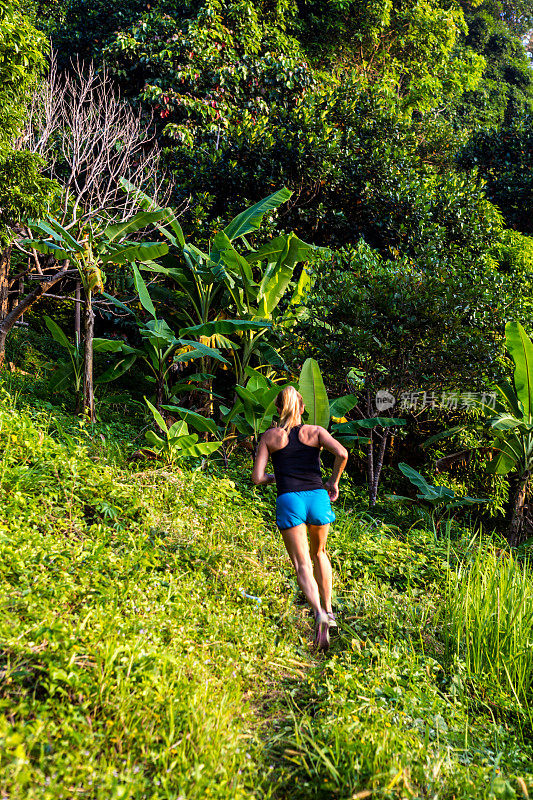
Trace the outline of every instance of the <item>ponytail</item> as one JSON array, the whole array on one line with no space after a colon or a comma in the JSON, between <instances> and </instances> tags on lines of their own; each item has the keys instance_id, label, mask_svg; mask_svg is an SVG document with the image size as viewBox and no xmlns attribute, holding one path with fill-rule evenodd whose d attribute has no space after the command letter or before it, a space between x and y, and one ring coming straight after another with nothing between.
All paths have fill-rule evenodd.
<instances>
[{"instance_id":1,"label":"ponytail","mask_svg":"<svg viewBox=\"0 0 533 800\"><path fill-rule=\"evenodd\" d=\"M288 432L301 421L302 403L302 396L292 385L283 389L278 395L276 399L276 406L278 410L280 418L280 427Z\"/></svg>"}]
</instances>

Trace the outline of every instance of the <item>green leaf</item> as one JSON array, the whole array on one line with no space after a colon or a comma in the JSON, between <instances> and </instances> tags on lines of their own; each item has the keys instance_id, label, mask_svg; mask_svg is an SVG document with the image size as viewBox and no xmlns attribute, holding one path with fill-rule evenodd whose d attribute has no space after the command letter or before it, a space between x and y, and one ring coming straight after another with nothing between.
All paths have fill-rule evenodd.
<instances>
[{"instance_id":1,"label":"green leaf","mask_svg":"<svg viewBox=\"0 0 533 800\"><path fill-rule=\"evenodd\" d=\"M524 415L527 421L531 422L533 415L533 344L520 324L516 322L507 322L505 332L507 348L515 364L514 383L518 399L522 404Z\"/></svg>"},{"instance_id":2,"label":"green leaf","mask_svg":"<svg viewBox=\"0 0 533 800\"><path fill-rule=\"evenodd\" d=\"M237 332L248 330L260 330L266 328L270 328L272 324L268 320L262 319L260 320L216 320L185 328L180 329L179 336L203 336L210 337L216 334L227 335L231 335Z\"/></svg>"},{"instance_id":3,"label":"green leaf","mask_svg":"<svg viewBox=\"0 0 533 800\"><path fill-rule=\"evenodd\" d=\"M45 254L51 254L59 261L65 260L71 257L72 253L66 250L62 247L52 242L47 242L40 240L27 240L29 245L38 252Z\"/></svg>"},{"instance_id":4,"label":"green leaf","mask_svg":"<svg viewBox=\"0 0 533 800\"><path fill-rule=\"evenodd\" d=\"M419 488L424 496L434 494L433 488L430 486L421 474L404 462L399 462L398 467L400 470L410 481L412 483Z\"/></svg>"},{"instance_id":5,"label":"green leaf","mask_svg":"<svg viewBox=\"0 0 533 800\"><path fill-rule=\"evenodd\" d=\"M180 449L179 457L204 457L210 455L222 446L222 442L198 442L187 446L183 445L181 451Z\"/></svg>"},{"instance_id":6,"label":"green leaf","mask_svg":"<svg viewBox=\"0 0 533 800\"><path fill-rule=\"evenodd\" d=\"M153 445L160 449L165 446L165 441L154 432L150 430L145 433L145 437L148 442Z\"/></svg>"},{"instance_id":7,"label":"green leaf","mask_svg":"<svg viewBox=\"0 0 533 800\"><path fill-rule=\"evenodd\" d=\"M190 410L183 407L171 405L163 405L162 408L171 412L177 412L187 424L191 426L200 432L208 432L212 434L216 433L217 426L215 420L206 417L196 412Z\"/></svg>"},{"instance_id":8,"label":"green leaf","mask_svg":"<svg viewBox=\"0 0 533 800\"><path fill-rule=\"evenodd\" d=\"M398 418L392 418L380 417L376 417L353 420L354 423L364 428L373 428L377 426L386 427L400 426L406 424L406 420Z\"/></svg>"},{"instance_id":9,"label":"green leaf","mask_svg":"<svg viewBox=\"0 0 533 800\"><path fill-rule=\"evenodd\" d=\"M141 275L139 270L135 264L132 265L135 285L142 306L147 311L156 319L156 314L154 306L149 294L147 287Z\"/></svg>"},{"instance_id":10,"label":"green leaf","mask_svg":"<svg viewBox=\"0 0 533 800\"><path fill-rule=\"evenodd\" d=\"M175 361L183 361L198 357L196 354L203 356L207 356L224 363L229 364L229 362L222 356L218 350L207 346L200 342L186 339L180 339L181 344L192 346L195 350L184 353L179 356L175 357ZM185 357L189 356L188 359Z\"/></svg>"},{"instance_id":11,"label":"green leaf","mask_svg":"<svg viewBox=\"0 0 533 800\"><path fill-rule=\"evenodd\" d=\"M171 426L168 433L169 439L177 437L187 436L189 435L189 431L187 423L183 420L178 420ZM162 407L167 408L166 405Z\"/></svg>"},{"instance_id":12,"label":"green leaf","mask_svg":"<svg viewBox=\"0 0 533 800\"><path fill-rule=\"evenodd\" d=\"M466 426L460 425L446 430L431 437L426 440L422 443L422 446L425 447L430 445L445 438L449 438L457 433L466 429Z\"/></svg>"},{"instance_id":13,"label":"green leaf","mask_svg":"<svg viewBox=\"0 0 533 800\"><path fill-rule=\"evenodd\" d=\"M232 220L224 230L225 235L231 240L244 236L256 230L260 227L264 214L269 211L275 209L283 203L288 201L293 193L289 189L283 188L260 201L244 211Z\"/></svg>"},{"instance_id":14,"label":"green leaf","mask_svg":"<svg viewBox=\"0 0 533 800\"><path fill-rule=\"evenodd\" d=\"M238 253L227 236L223 232L219 232L213 239L213 248L211 252L211 259L213 263L212 270L216 277L220 279L224 278L223 271L220 270L221 261L231 273L240 277L243 285L249 285L253 284L253 278L252 271L248 262L245 258Z\"/></svg>"},{"instance_id":15,"label":"green leaf","mask_svg":"<svg viewBox=\"0 0 533 800\"><path fill-rule=\"evenodd\" d=\"M133 365L138 357L137 354L131 354L119 360L99 376L95 379L95 383L100 384L110 382L117 379L127 372Z\"/></svg>"},{"instance_id":16,"label":"green leaf","mask_svg":"<svg viewBox=\"0 0 533 800\"><path fill-rule=\"evenodd\" d=\"M112 340L101 338L93 338L93 350L96 352L110 352L114 353L121 352L128 354L140 354L140 351L135 348L133 348L121 340Z\"/></svg>"},{"instance_id":17,"label":"green leaf","mask_svg":"<svg viewBox=\"0 0 533 800\"><path fill-rule=\"evenodd\" d=\"M151 411L154 418L156 422L163 431L167 432L167 426L164 419L158 410L153 406L149 400L145 397L145 401Z\"/></svg>"},{"instance_id":18,"label":"green leaf","mask_svg":"<svg viewBox=\"0 0 533 800\"><path fill-rule=\"evenodd\" d=\"M256 347L256 351L262 358L266 364L276 367L280 369L287 370L288 366L278 351L266 342L259 342Z\"/></svg>"},{"instance_id":19,"label":"green leaf","mask_svg":"<svg viewBox=\"0 0 533 800\"><path fill-rule=\"evenodd\" d=\"M103 231L103 236L109 241L113 241L126 235L137 231L155 223L165 218L165 210L161 209L156 211L149 212L143 211L136 214L128 220L115 224L107 226Z\"/></svg>"},{"instance_id":20,"label":"green leaf","mask_svg":"<svg viewBox=\"0 0 533 800\"><path fill-rule=\"evenodd\" d=\"M107 299L125 312L135 317L134 311L116 298L110 295L105 292L100 293Z\"/></svg>"},{"instance_id":21,"label":"green leaf","mask_svg":"<svg viewBox=\"0 0 533 800\"><path fill-rule=\"evenodd\" d=\"M45 323L53 338L57 343L61 345L69 351L73 349L74 347L67 337L63 330L57 325L57 323L47 316L44 316Z\"/></svg>"},{"instance_id":22,"label":"green leaf","mask_svg":"<svg viewBox=\"0 0 533 800\"><path fill-rule=\"evenodd\" d=\"M135 244L125 244L121 246L116 246L112 251L101 256L101 260L102 264L113 263L119 265L129 264L135 261L151 261L167 254L169 250L167 243L158 243L144 242Z\"/></svg>"},{"instance_id":23,"label":"green leaf","mask_svg":"<svg viewBox=\"0 0 533 800\"><path fill-rule=\"evenodd\" d=\"M333 417L342 418L354 408L357 404L358 400L357 396L352 394L337 399L330 402L330 415Z\"/></svg>"},{"instance_id":24,"label":"green leaf","mask_svg":"<svg viewBox=\"0 0 533 800\"><path fill-rule=\"evenodd\" d=\"M302 397L307 410L309 424L319 425L327 429L330 420L329 405L328 398L318 363L313 358L308 358L303 365L300 376L299 387L299 391Z\"/></svg>"}]
</instances>

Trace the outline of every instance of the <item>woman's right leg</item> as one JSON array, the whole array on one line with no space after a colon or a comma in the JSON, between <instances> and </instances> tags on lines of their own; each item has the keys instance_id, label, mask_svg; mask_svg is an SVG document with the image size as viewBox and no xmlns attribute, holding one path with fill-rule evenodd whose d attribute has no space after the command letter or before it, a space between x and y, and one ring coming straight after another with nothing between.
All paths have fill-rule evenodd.
<instances>
[{"instance_id":1,"label":"woman's right leg","mask_svg":"<svg viewBox=\"0 0 533 800\"><path fill-rule=\"evenodd\" d=\"M282 536L289 556L294 566L298 583L308 601L316 615L321 611L321 605L320 596L317 583L313 574L313 566L311 560L307 535L307 527L304 523L281 531Z\"/></svg>"},{"instance_id":2,"label":"woman's right leg","mask_svg":"<svg viewBox=\"0 0 533 800\"><path fill-rule=\"evenodd\" d=\"M324 609L328 612L332 611L331 599L332 589L332 570L330 561L326 551L326 543L330 525L310 525L308 526L311 546L311 555L314 569L314 573L319 590L319 592Z\"/></svg>"}]
</instances>

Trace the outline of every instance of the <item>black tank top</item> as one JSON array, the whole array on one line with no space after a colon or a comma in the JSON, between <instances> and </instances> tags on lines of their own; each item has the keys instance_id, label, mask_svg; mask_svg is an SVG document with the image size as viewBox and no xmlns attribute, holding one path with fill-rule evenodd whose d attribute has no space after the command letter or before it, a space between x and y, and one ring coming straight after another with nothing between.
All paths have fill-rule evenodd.
<instances>
[{"instance_id":1,"label":"black tank top","mask_svg":"<svg viewBox=\"0 0 533 800\"><path fill-rule=\"evenodd\" d=\"M292 428L288 434L289 440L288 445L270 454L274 469L278 496L289 492L308 491L323 488L320 458L320 448L303 444L298 437L302 424Z\"/></svg>"}]
</instances>

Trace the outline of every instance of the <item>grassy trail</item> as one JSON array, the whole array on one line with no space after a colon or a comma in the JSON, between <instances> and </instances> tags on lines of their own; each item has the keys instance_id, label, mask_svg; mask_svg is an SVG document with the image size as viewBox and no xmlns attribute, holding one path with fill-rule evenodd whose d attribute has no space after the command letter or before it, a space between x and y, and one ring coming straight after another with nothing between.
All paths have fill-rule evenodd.
<instances>
[{"instance_id":1,"label":"grassy trail","mask_svg":"<svg viewBox=\"0 0 533 800\"><path fill-rule=\"evenodd\" d=\"M342 634L325 657L311 652L311 618L298 600L292 571L272 521L272 500L249 487L247 480L197 472L131 469L114 461L104 443L48 434L49 422L36 412L19 412L6 396L0 406L0 798L95 798L258 798L417 798L524 797L533 792L531 733L525 716L508 697L472 683L460 660L445 660L441 612L447 574L446 552L421 531L407 538L347 509L341 510L330 543L342 620Z\"/></svg>"}]
</instances>

